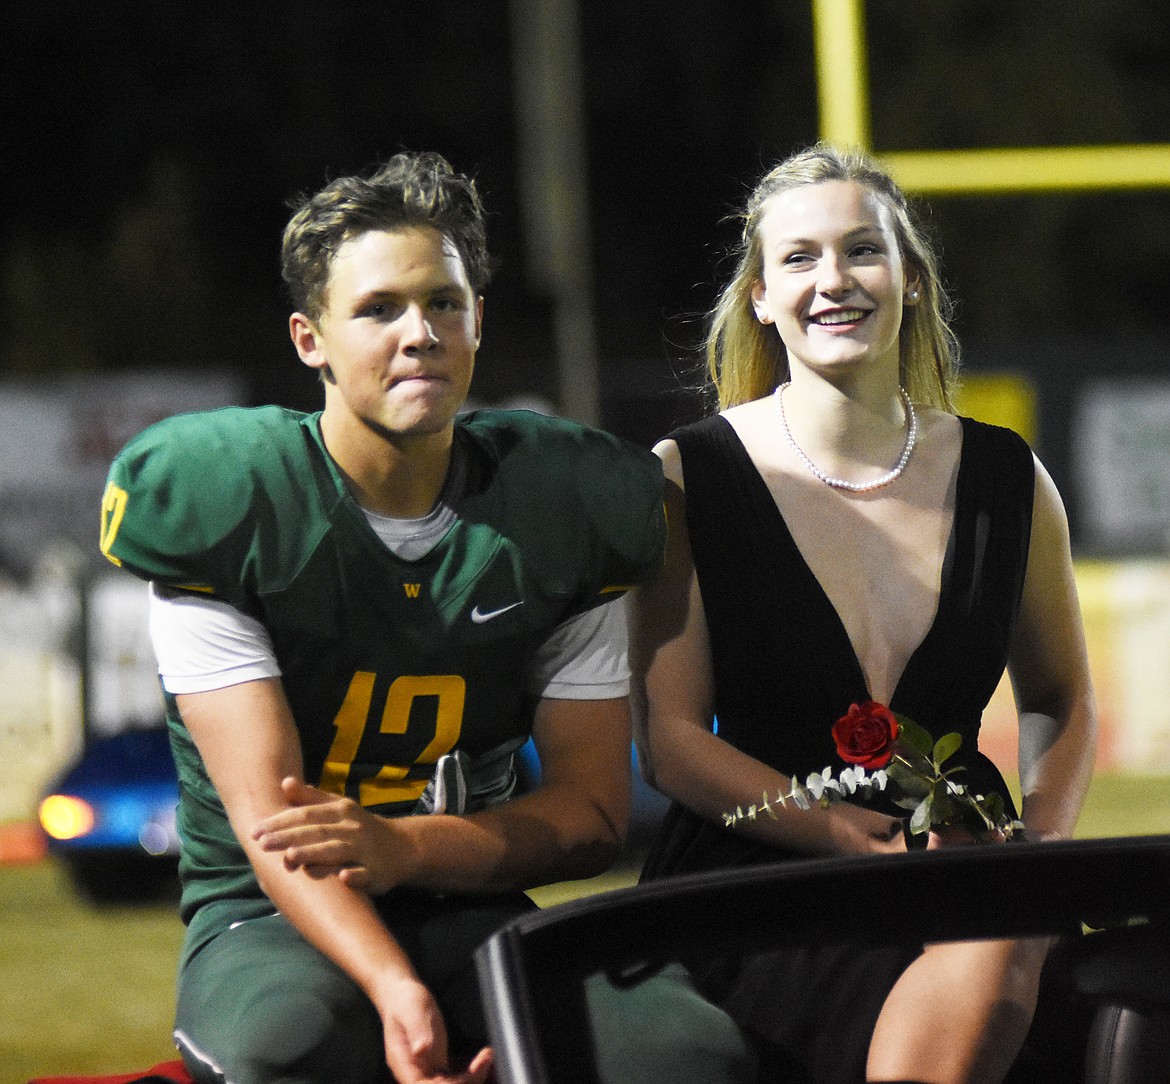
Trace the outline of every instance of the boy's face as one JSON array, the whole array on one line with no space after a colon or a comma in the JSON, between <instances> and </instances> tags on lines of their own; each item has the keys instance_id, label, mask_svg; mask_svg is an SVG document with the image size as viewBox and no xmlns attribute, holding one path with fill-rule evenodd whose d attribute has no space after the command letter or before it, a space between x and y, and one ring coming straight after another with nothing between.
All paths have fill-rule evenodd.
<instances>
[{"instance_id":1,"label":"boy's face","mask_svg":"<svg viewBox=\"0 0 1170 1084\"><path fill-rule=\"evenodd\" d=\"M289 322L293 340L305 365L326 371L326 414L333 428L365 427L390 437L423 436L449 430L468 393L481 333L483 300L473 293L456 247L439 231L426 226L387 231L370 231L344 244L333 258L322 315L316 322L297 312Z\"/></svg>"}]
</instances>

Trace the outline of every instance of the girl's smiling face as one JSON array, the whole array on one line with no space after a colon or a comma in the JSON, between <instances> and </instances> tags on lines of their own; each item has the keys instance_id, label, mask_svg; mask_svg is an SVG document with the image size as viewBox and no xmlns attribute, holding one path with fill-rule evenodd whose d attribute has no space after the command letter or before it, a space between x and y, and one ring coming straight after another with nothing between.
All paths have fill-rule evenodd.
<instances>
[{"instance_id":1,"label":"girl's smiling face","mask_svg":"<svg viewBox=\"0 0 1170 1084\"><path fill-rule=\"evenodd\" d=\"M912 282L908 282L891 211L871 188L855 181L827 181L786 190L772 197L759 226L762 257L762 277L753 289L753 306L758 320L775 325L788 352L789 362L824 372L887 364L896 379L899 369L899 336L904 306L918 299Z\"/></svg>"}]
</instances>

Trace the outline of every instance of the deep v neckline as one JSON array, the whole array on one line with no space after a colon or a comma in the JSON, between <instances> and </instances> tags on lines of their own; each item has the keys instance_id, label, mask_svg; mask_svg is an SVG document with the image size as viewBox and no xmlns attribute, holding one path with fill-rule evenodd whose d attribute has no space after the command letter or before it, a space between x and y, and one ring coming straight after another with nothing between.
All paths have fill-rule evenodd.
<instances>
[{"instance_id":1,"label":"deep v neckline","mask_svg":"<svg viewBox=\"0 0 1170 1084\"><path fill-rule=\"evenodd\" d=\"M731 444L746 470L744 474L753 502L760 507L762 514L771 516L778 530L776 536L792 558L788 566L797 569L806 582L818 604L831 618L830 625L838 642L837 646L850 669L850 687L865 691L867 697L872 698L864 670L852 640L838 610L796 543L785 517L737 431L725 417L717 416L733 438ZM916 670L923 665L935 640L940 636L953 603L956 587L956 555L960 544L959 531L967 486L965 482L968 444L966 420L961 418L961 442L951 523L943 558L934 617L921 640L908 657L894 685L889 704L892 709L898 709L902 689L910 683Z\"/></svg>"}]
</instances>

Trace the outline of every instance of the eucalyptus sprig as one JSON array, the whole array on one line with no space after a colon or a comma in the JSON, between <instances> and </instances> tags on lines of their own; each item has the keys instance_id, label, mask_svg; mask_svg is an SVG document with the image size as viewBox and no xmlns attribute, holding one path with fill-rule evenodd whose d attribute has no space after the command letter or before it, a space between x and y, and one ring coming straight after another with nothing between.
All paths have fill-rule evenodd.
<instances>
[{"instance_id":1,"label":"eucalyptus sprig","mask_svg":"<svg viewBox=\"0 0 1170 1084\"><path fill-rule=\"evenodd\" d=\"M829 766L822 771L809 774L803 784L794 778L787 793L779 791L771 799L765 791L760 803L751 805L745 810L738 806L733 813L723 813L724 827L732 827L744 820L755 820L759 814L764 813L777 820L776 807L784 808L791 802L796 808L807 811L815 806L825 808L850 796L857 795L864 799L885 790L889 776L884 769L869 774L862 766L850 766L835 776Z\"/></svg>"}]
</instances>

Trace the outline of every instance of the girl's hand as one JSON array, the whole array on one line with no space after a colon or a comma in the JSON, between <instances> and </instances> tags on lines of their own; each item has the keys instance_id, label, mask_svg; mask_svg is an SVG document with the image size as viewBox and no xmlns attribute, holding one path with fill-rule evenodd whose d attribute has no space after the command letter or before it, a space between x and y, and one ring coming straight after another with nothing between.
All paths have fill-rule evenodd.
<instances>
[{"instance_id":1,"label":"girl's hand","mask_svg":"<svg viewBox=\"0 0 1170 1084\"><path fill-rule=\"evenodd\" d=\"M1006 838L1001 831L978 834L961 825L940 825L932 827L928 835L926 850L932 850L946 847L963 846L988 842L997 843L1006 842Z\"/></svg>"}]
</instances>

